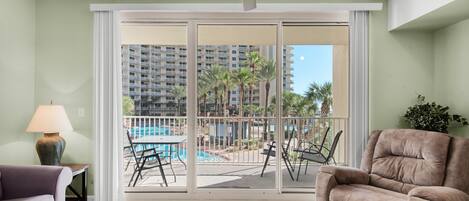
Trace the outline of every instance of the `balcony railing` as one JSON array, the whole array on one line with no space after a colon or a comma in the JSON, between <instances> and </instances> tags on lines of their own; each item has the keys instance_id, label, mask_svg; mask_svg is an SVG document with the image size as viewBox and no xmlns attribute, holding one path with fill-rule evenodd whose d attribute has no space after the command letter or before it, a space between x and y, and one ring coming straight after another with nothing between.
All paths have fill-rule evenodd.
<instances>
[{"instance_id":1,"label":"balcony railing","mask_svg":"<svg viewBox=\"0 0 469 201\"><path fill-rule=\"evenodd\" d=\"M266 156L262 154L267 145L277 138L276 123L276 117L197 117L197 128L195 132L187 132L187 117L159 116L126 116L123 121L126 127L130 128L131 136L135 138L154 135L173 136L186 136L190 133L196 133L197 159L197 163L221 163L244 164L259 164L263 163ZM285 146L288 142L292 133L293 133L288 151L292 161L294 161L298 154L293 151L299 148L305 148L308 144L313 143L319 144L323 137L327 128L330 128L325 145L330 146L334 138L335 134L341 130L344 132L340 140L334 155L335 161L340 164L347 164L348 118L344 117L327 117L323 118L315 117L282 117L284 132L284 140L282 140ZM184 158L187 156L187 141L177 148Z\"/></svg>"}]
</instances>

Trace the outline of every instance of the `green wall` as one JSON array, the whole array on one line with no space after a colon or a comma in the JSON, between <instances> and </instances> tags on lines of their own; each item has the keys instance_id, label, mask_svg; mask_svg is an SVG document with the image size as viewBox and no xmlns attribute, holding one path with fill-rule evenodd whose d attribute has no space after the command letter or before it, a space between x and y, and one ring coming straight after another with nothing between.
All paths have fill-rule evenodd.
<instances>
[{"instance_id":1,"label":"green wall","mask_svg":"<svg viewBox=\"0 0 469 201\"><path fill-rule=\"evenodd\" d=\"M451 112L457 113L461 114L467 118L469 118L469 43L469 18L463 21L437 31L434 34L434 59L435 69L433 79L434 95L435 99L438 103L450 106ZM452 133L469 137L469 127L449 130Z\"/></svg>"},{"instance_id":2,"label":"green wall","mask_svg":"<svg viewBox=\"0 0 469 201\"><path fill-rule=\"evenodd\" d=\"M0 46L0 90L3 94L12 94L9 98L0 100L0 123L2 140L0 146L1 153L17 153L19 147L22 155L0 154L0 163L38 163L34 150L34 137L23 133L36 105L45 104L52 100L58 104L63 104L75 129L74 132L62 133L68 143L64 156L64 162L77 162L92 163L93 155L93 143L91 110L92 92L92 15L89 11L89 4L116 2L133 3L138 1L122 0L40 0L35 4L33 0L6 0L8 7L0 6L1 44L13 44L8 47ZM459 70L468 70L463 65L467 56L461 56L462 52L468 52L467 38L465 48L449 36L457 36L463 39L463 29L468 30L467 22L458 24L439 31L435 34L422 32L387 32L387 7L383 11L370 13L370 129L402 127L401 117L408 106L414 103L417 94L424 94L430 98L437 97L442 101L458 109L467 116L468 93L462 94L463 86L468 86ZM333 2L382 2L378 0L334 0ZM461 98L459 102L453 99L446 100L440 97L444 94ZM332 2L323 0L298 0L293 2ZM176 2L168 0L141 0L140 2ZM221 2L213 0L200 0L196 2L208 3ZM261 1L264 2L292 2L281 0ZM7 19L15 19L15 24L9 24ZM181 3L194 2L189 0L177 0ZM446 56L441 55L433 58L439 52L445 52ZM84 112L83 116L77 115L82 108ZM445 46L445 41L451 42L452 46ZM237 0L230 0L222 2L240 2ZM447 67L453 71L444 72ZM10 91L19 91L13 95ZM9 51L16 49L18 53ZM8 27L8 31L2 31ZM457 57L459 59L447 59Z\"/></svg>"},{"instance_id":3,"label":"green wall","mask_svg":"<svg viewBox=\"0 0 469 201\"><path fill-rule=\"evenodd\" d=\"M0 164L31 164L35 159L35 148L34 134L25 133L27 125L34 111L35 79L35 0L2 0L0 7L0 94L2 94L0 101Z\"/></svg>"},{"instance_id":4,"label":"green wall","mask_svg":"<svg viewBox=\"0 0 469 201\"><path fill-rule=\"evenodd\" d=\"M433 96L432 88L433 66L433 46L432 33L417 31L409 31L389 32L387 29L387 9L386 5L381 12L372 12L370 16L369 40L369 99L370 129L380 129L402 127L403 125L402 117L409 106L415 103L418 94L423 94L430 98Z\"/></svg>"}]
</instances>

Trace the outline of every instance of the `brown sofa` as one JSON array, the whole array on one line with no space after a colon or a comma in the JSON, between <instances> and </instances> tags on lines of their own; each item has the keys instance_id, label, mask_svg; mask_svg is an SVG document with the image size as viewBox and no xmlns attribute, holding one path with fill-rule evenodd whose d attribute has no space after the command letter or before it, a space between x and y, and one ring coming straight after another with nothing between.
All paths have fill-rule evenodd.
<instances>
[{"instance_id":1,"label":"brown sofa","mask_svg":"<svg viewBox=\"0 0 469 201\"><path fill-rule=\"evenodd\" d=\"M369 138L368 144L362 159L361 169L329 166L321 166L316 182L316 201L416 201L469 201L469 139L452 137L442 133L408 129L390 129L373 131Z\"/></svg>"}]
</instances>

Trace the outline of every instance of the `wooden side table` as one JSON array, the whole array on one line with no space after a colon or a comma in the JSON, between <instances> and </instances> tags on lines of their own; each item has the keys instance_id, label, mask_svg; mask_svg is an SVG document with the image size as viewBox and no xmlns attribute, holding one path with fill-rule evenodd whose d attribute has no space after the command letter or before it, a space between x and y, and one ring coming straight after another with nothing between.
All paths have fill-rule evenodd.
<instances>
[{"instance_id":1,"label":"wooden side table","mask_svg":"<svg viewBox=\"0 0 469 201\"><path fill-rule=\"evenodd\" d=\"M67 187L76 197L79 201L87 201L87 195L88 171L89 165L87 164L62 164L62 166L67 167L69 167L72 171L73 178L72 182L77 177L81 177L81 183L82 181L81 188L81 193L80 193L70 185Z\"/></svg>"}]
</instances>

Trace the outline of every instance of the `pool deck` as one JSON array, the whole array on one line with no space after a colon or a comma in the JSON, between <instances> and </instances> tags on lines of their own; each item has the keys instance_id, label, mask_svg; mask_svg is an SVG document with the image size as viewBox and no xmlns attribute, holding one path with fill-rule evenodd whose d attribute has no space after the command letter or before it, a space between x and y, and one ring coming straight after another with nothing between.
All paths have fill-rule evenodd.
<instances>
[{"instance_id":1,"label":"pool deck","mask_svg":"<svg viewBox=\"0 0 469 201\"><path fill-rule=\"evenodd\" d=\"M268 165L263 177L260 176L262 170L263 164L244 165L232 164L199 164L197 167L197 186L200 188L231 188L254 189L270 189L275 188L275 165ZM318 164L310 164L305 175L303 164L299 181L292 181L285 167L282 167L283 173L283 183L284 188L304 188L309 190L314 188L316 176L319 166ZM166 175L169 187L185 187L186 185L187 177L186 176L187 172L181 163L173 161L173 168L175 172L176 180L173 176L169 166L165 166L164 170ZM138 181L136 186L141 187L163 187L164 185L158 169L154 167L154 169L144 171L142 179ZM129 168L124 175L124 181L126 186L133 172L132 167ZM296 180L297 170L294 174ZM126 189L131 191L132 187Z\"/></svg>"}]
</instances>

